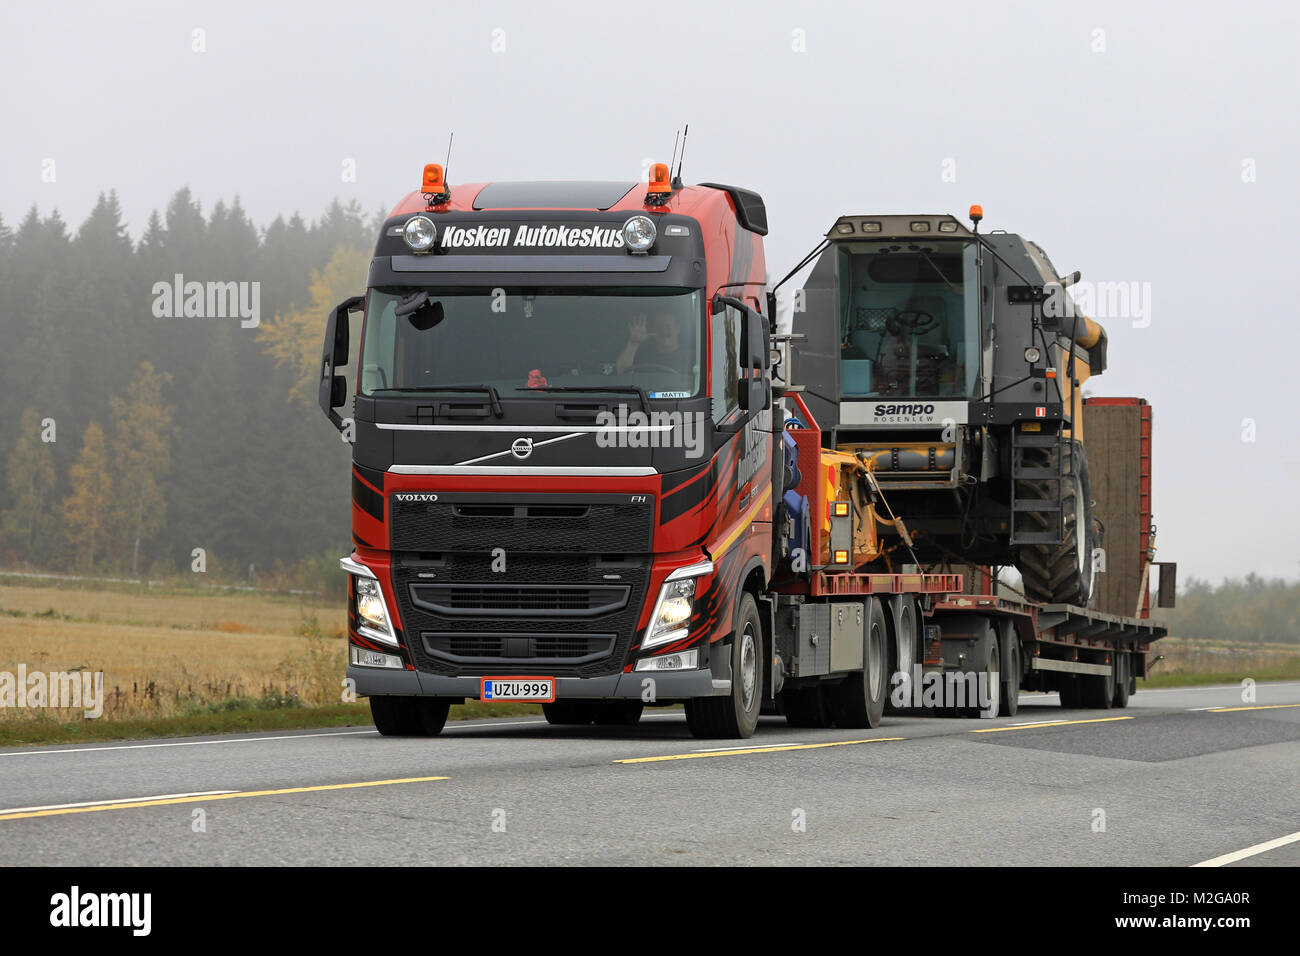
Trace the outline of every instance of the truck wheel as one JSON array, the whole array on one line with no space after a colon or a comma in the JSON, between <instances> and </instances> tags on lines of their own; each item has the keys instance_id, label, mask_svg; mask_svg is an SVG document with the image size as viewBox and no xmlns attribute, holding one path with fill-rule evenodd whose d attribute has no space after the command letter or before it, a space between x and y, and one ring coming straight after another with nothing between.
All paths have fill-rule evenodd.
<instances>
[{"instance_id":1,"label":"truck wheel","mask_svg":"<svg viewBox=\"0 0 1300 956\"><path fill-rule=\"evenodd\" d=\"M999 630L1001 649L1002 683L999 716L1015 716L1018 711L1018 701L1020 689L1021 669L1021 649L1015 627L1008 619L1000 623Z\"/></svg>"},{"instance_id":2,"label":"truck wheel","mask_svg":"<svg viewBox=\"0 0 1300 956\"><path fill-rule=\"evenodd\" d=\"M618 700L598 702L593 710L595 724L603 726L632 726L637 724L641 718L643 712L644 704L638 700Z\"/></svg>"},{"instance_id":3,"label":"truck wheel","mask_svg":"<svg viewBox=\"0 0 1300 956\"><path fill-rule=\"evenodd\" d=\"M913 668L919 659L920 632L919 627L919 610L914 599L908 595L898 596L894 604L894 621L895 639L891 649L889 674L887 680L887 692L895 687L895 677L900 672L906 673L910 681L913 677ZM899 710L887 694L884 714L893 714Z\"/></svg>"},{"instance_id":4,"label":"truck wheel","mask_svg":"<svg viewBox=\"0 0 1300 956\"><path fill-rule=\"evenodd\" d=\"M786 690L782 695L785 716L788 726L799 728L825 728L831 726L832 718L825 691L820 685L794 690Z\"/></svg>"},{"instance_id":5,"label":"truck wheel","mask_svg":"<svg viewBox=\"0 0 1300 956\"><path fill-rule=\"evenodd\" d=\"M727 696L694 698L686 701L685 710L688 725L694 737L738 739L751 737L757 726L763 696L765 655L761 622L754 597L747 592L741 600L731 647L731 690Z\"/></svg>"},{"instance_id":6,"label":"truck wheel","mask_svg":"<svg viewBox=\"0 0 1300 956\"><path fill-rule=\"evenodd\" d=\"M864 634L863 669L860 674L851 674L843 681L831 689L831 703L835 724L845 728L874 728L880 724L887 695L887 679L888 655L886 643L887 627L883 609L878 598L869 597L867 620Z\"/></svg>"},{"instance_id":7,"label":"truck wheel","mask_svg":"<svg viewBox=\"0 0 1300 956\"><path fill-rule=\"evenodd\" d=\"M373 720L378 731L385 736L437 736L443 730L449 711L450 701L444 699L401 696L371 696L369 700Z\"/></svg>"},{"instance_id":8,"label":"truck wheel","mask_svg":"<svg viewBox=\"0 0 1300 956\"><path fill-rule=\"evenodd\" d=\"M1111 709L1114 692L1114 675L1112 667L1112 674L1086 674L1079 677L1079 687L1080 703L1083 707L1091 709Z\"/></svg>"},{"instance_id":9,"label":"truck wheel","mask_svg":"<svg viewBox=\"0 0 1300 956\"><path fill-rule=\"evenodd\" d=\"M1115 679L1112 703L1115 708L1123 709L1128 706L1130 695L1131 660L1128 652L1120 651L1115 656Z\"/></svg>"},{"instance_id":10,"label":"truck wheel","mask_svg":"<svg viewBox=\"0 0 1300 956\"><path fill-rule=\"evenodd\" d=\"M1001 709L1003 682L1001 663L1000 641L994 629L990 626L986 633L986 638L982 643L988 649L982 667L978 672L976 700L974 704L968 704L964 710L964 715L969 718L991 718L997 716ZM988 706L982 706L978 697L987 689Z\"/></svg>"},{"instance_id":11,"label":"truck wheel","mask_svg":"<svg viewBox=\"0 0 1300 956\"><path fill-rule=\"evenodd\" d=\"M574 700L558 700L542 704L544 716L549 724L563 726L583 726L591 724L595 716L593 702Z\"/></svg>"},{"instance_id":12,"label":"truck wheel","mask_svg":"<svg viewBox=\"0 0 1300 956\"><path fill-rule=\"evenodd\" d=\"M1092 552L1098 545L1098 530L1094 519L1087 459L1083 444L1075 439L1072 443L1073 453L1062 467L1063 480L1060 489L1064 534L1061 544L1025 544L1020 546L1017 565L1022 575L1024 595L1032 602L1090 607L1095 591ZM1017 497L1055 500L1058 494L1057 483L1054 479L1030 479L1017 482ZM1040 453L1026 461L1034 466L1055 470L1060 451L1056 449L1033 449ZM1048 515L1029 511L1027 520L1035 520L1046 530Z\"/></svg>"}]
</instances>

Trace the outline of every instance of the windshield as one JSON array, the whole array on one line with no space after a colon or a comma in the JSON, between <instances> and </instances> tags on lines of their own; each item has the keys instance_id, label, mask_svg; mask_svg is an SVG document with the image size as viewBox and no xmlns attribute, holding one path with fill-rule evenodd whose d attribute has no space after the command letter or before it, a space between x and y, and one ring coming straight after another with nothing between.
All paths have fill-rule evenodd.
<instances>
[{"instance_id":1,"label":"windshield","mask_svg":"<svg viewBox=\"0 0 1300 956\"><path fill-rule=\"evenodd\" d=\"M975 244L967 242L926 240L915 242L893 240L874 243L850 243L840 246L840 320L841 390L843 397L965 397L974 394L980 355L977 275Z\"/></svg>"},{"instance_id":2,"label":"windshield","mask_svg":"<svg viewBox=\"0 0 1300 956\"><path fill-rule=\"evenodd\" d=\"M700 290L662 289L513 289L444 292L431 289L372 289L368 298L361 363L360 389L364 395L458 385L490 386L515 398L523 387L644 387L649 397L686 398L701 394L701 332L705 318Z\"/></svg>"}]
</instances>

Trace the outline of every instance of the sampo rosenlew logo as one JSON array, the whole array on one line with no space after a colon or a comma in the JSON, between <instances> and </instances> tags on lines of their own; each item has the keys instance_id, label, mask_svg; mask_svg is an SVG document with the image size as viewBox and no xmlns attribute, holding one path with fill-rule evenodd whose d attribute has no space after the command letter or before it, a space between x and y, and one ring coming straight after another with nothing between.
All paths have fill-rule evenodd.
<instances>
[{"instance_id":1,"label":"sampo rosenlew logo","mask_svg":"<svg viewBox=\"0 0 1300 956\"><path fill-rule=\"evenodd\" d=\"M937 409L934 404L915 403L917 404L893 404L889 405L879 404L874 407L874 415L881 416L926 415L933 415Z\"/></svg>"}]
</instances>

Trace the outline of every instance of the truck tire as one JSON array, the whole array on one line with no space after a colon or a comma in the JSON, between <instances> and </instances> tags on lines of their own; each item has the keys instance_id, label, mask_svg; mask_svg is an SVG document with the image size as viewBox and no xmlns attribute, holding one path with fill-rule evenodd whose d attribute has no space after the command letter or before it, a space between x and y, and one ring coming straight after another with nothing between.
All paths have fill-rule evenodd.
<instances>
[{"instance_id":1,"label":"truck tire","mask_svg":"<svg viewBox=\"0 0 1300 956\"><path fill-rule=\"evenodd\" d=\"M715 738L734 739L751 737L756 729L763 699L765 650L763 639L762 624L753 595L745 592L738 609L731 646L731 690L726 696L695 698L685 701L685 711L689 729L695 738Z\"/></svg>"},{"instance_id":2,"label":"truck tire","mask_svg":"<svg viewBox=\"0 0 1300 956\"><path fill-rule=\"evenodd\" d=\"M602 726L632 726L637 724L641 718L643 712L644 704L638 700L615 700L598 702L594 709L594 724Z\"/></svg>"},{"instance_id":3,"label":"truck tire","mask_svg":"<svg viewBox=\"0 0 1300 956\"><path fill-rule=\"evenodd\" d=\"M595 717L595 709L594 702L577 700L558 700L542 704L544 717L549 724L560 726L583 726L590 725Z\"/></svg>"},{"instance_id":4,"label":"truck tire","mask_svg":"<svg viewBox=\"0 0 1300 956\"><path fill-rule=\"evenodd\" d=\"M820 685L782 692L782 698L785 716L788 726L798 728L826 728L831 726L833 721L825 689Z\"/></svg>"},{"instance_id":5,"label":"truck tire","mask_svg":"<svg viewBox=\"0 0 1300 956\"><path fill-rule=\"evenodd\" d=\"M830 702L835 723L842 728L875 728L880 724L888 694L888 674L887 626L884 611L878 598L869 597L866 626L864 630L863 667L861 672L852 674L830 690Z\"/></svg>"},{"instance_id":6,"label":"truck tire","mask_svg":"<svg viewBox=\"0 0 1300 956\"><path fill-rule=\"evenodd\" d=\"M1080 702L1083 707L1091 709L1110 709L1113 701L1115 681L1113 666L1111 674L1085 674L1078 677Z\"/></svg>"},{"instance_id":7,"label":"truck tire","mask_svg":"<svg viewBox=\"0 0 1300 956\"><path fill-rule=\"evenodd\" d=\"M373 696L369 698L372 718L379 733L385 736L436 736L441 733L449 713L450 701L445 699L402 696Z\"/></svg>"},{"instance_id":8,"label":"truck tire","mask_svg":"<svg viewBox=\"0 0 1300 956\"><path fill-rule=\"evenodd\" d=\"M1022 575L1024 595L1030 602L1091 607L1096 593L1092 556L1093 550L1100 545L1098 528L1094 519L1087 459L1082 442L1072 440L1073 453L1063 465L1063 480L1060 488L1064 530L1061 544L1020 544L1017 566ZM1056 500L1057 481L1050 479L1030 479L1017 482L1017 497ZM1025 460L1028 465L1056 470L1059 449L1026 449L1035 456ZM1048 516L1029 511L1028 520L1036 520L1046 529Z\"/></svg>"},{"instance_id":9,"label":"truck tire","mask_svg":"<svg viewBox=\"0 0 1300 956\"><path fill-rule=\"evenodd\" d=\"M1130 696L1131 674L1132 670L1130 654L1124 650L1115 654L1115 673L1114 692L1112 702L1113 706L1118 709L1125 709L1128 705Z\"/></svg>"},{"instance_id":10,"label":"truck tire","mask_svg":"<svg viewBox=\"0 0 1300 956\"><path fill-rule=\"evenodd\" d=\"M889 674L887 680L887 696L884 714L893 714L902 708L895 707L889 693L896 687L896 675L900 672L906 673L910 681L913 677L913 667L919 660L920 634L920 614L915 599L908 595L900 595L892 603L895 639L891 646Z\"/></svg>"},{"instance_id":11,"label":"truck tire","mask_svg":"<svg viewBox=\"0 0 1300 956\"><path fill-rule=\"evenodd\" d=\"M1001 708L1003 685L1001 661L1000 639L995 629L989 624L984 639L980 642L986 649L985 656L977 672L977 699L973 705L968 702L963 712L966 717L973 718L990 719L999 715ZM988 690L988 707L980 705L978 691Z\"/></svg>"},{"instance_id":12,"label":"truck tire","mask_svg":"<svg viewBox=\"0 0 1300 956\"><path fill-rule=\"evenodd\" d=\"M1021 672L1021 649L1016 629L1010 620L1005 619L1000 622L998 627L1001 649L1002 684L1000 706L998 712L999 716L1015 716L1018 712Z\"/></svg>"},{"instance_id":13,"label":"truck tire","mask_svg":"<svg viewBox=\"0 0 1300 956\"><path fill-rule=\"evenodd\" d=\"M1061 706L1066 709L1076 709L1081 707L1080 690L1077 676L1066 675L1059 678L1058 690Z\"/></svg>"}]
</instances>

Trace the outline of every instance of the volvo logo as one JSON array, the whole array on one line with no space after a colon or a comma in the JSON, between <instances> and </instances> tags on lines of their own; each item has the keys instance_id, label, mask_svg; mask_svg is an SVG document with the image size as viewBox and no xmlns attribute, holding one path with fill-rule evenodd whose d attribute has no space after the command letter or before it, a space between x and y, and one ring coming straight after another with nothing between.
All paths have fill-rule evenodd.
<instances>
[{"instance_id":1,"label":"volvo logo","mask_svg":"<svg viewBox=\"0 0 1300 956\"><path fill-rule=\"evenodd\" d=\"M510 450L513 456L521 460L528 458L532 454L533 448L533 438L522 437L515 440L512 444Z\"/></svg>"}]
</instances>

